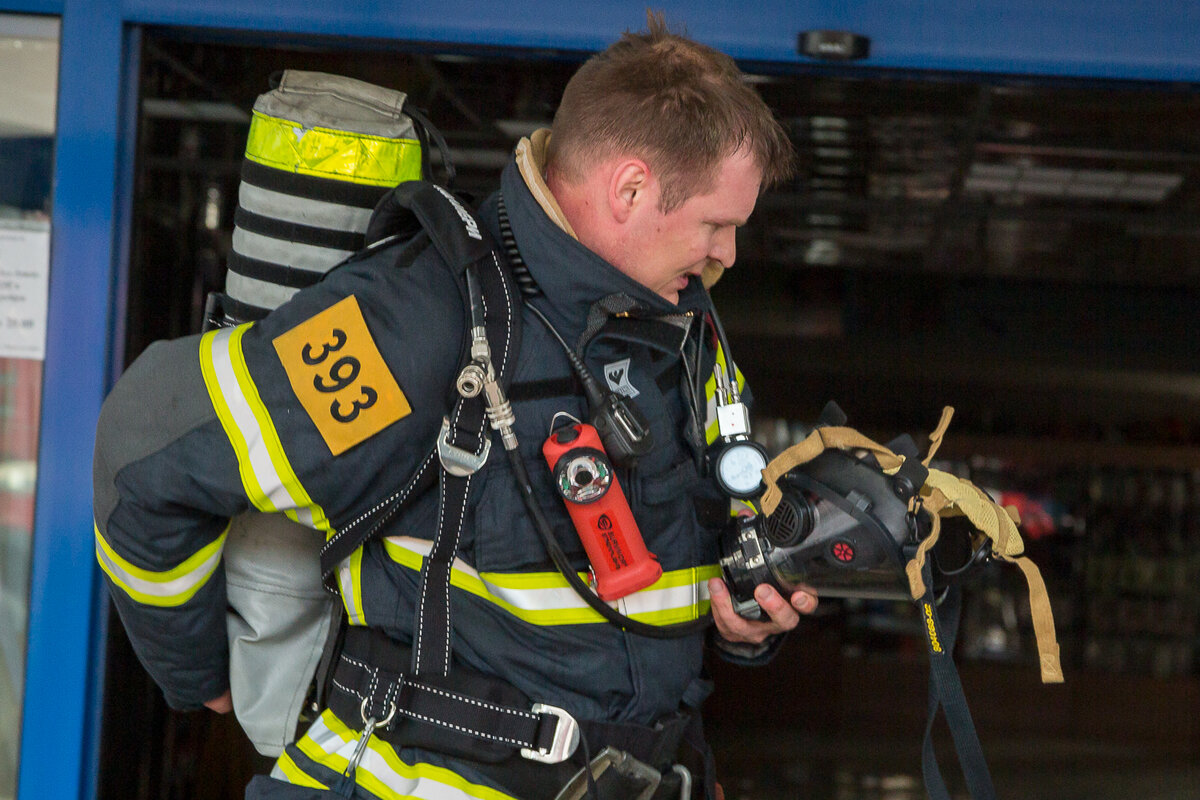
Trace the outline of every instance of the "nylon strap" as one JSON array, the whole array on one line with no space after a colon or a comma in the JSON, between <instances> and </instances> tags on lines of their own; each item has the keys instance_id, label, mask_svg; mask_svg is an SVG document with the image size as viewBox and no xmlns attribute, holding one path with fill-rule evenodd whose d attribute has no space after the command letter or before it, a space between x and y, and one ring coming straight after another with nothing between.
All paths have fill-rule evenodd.
<instances>
[{"instance_id":1,"label":"nylon strap","mask_svg":"<svg viewBox=\"0 0 1200 800\"><path fill-rule=\"evenodd\" d=\"M961 608L961 588L955 584L948 589L942 609L946 616L941 615L931 589L917 601L923 618L930 661L930 679L928 713L922 749L922 769L927 791L931 800L951 800L938 765L932 739L932 732L938 708L944 713L969 793L974 800L995 800L996 793L953 658L953 652ZM929 563L924 566L926 585L932 586Z\"/></svg>"},{"instance_id":2,"label":"nylon strap","mask_svg":"<svg viewBox=\"0 0 1200 800\"><path fill-rule=\"evenodd\" d=\"M480 249L478 236L488 236L479 222L462 204L443 190L413 194L414 200L423 200L415 211L444 259L453 264L452 258L479 257L466 269L474 270L484 299L486 335L501 385L509 385L518 347L519 295L490 238L481 240L487 243ZM441 470L438 528L429 557L423 563L413 646L412 672L413 676L448 675L451 661L451 637L450 588L452 568L465 520L474 473L464 476ZM459 398L449 418L448 445L480 457L490 437L484 391L470 398ZM448 225L454 235L441 235ZM473 299L464 297L468 310Z\"/></svg>"},{"instance_id":3,"label":"nylon strap","mask_svg":"<svg viewBox=\"0 0 1200 800\"><path fill-rule=\"evenodd\" d=\"M928 467L938 449L939 449L947 429L953 416L953 408L948 406L943 409L942 415L937 426L929 436L930 444L926 457L923 461L923 464Z\"/></svg>"},{"instance_id":4,"label":"nylon strap","mask_svg":"<svg viewBox=\"0 0 1200 800\"><path fill-rule=\"evenodd\" d=\"M449 594L451 570L465 520L473 474L458 476L439 468L436 445L402 488L349 523L327 542L322 552L321 566L327 587L338 564L370 539L381 534L387 522L432 487L436 477L439 488L438 526L431 551L422 566L420 595L417 603L411 673L420 676L444 676L449 672L451 643ZM388 215L387 225L408 232L415 232L414 217L458 282L464 308L471 308L463 273L474 270L484 299L486 333L500 386L509 386L520 338L517 289L493 243L476 216L456 198L430 182L412 181L401 184L381 200L378 208ZM461 452L481 458L490 436L484 393L471 398L458 397L449 415L445 442Z\"/></svg>"},{"instance_id":5,"label":"nylon strap","mask_svg":"<svg viewBox=\"0 0 1200 800\"><path fill-rule=\"evenodd\" d=\"M443 468L441 472L438 528L431 551L422 568L420 597L417 605L412 667L413 675L445 675L449 673L451 648L450 587L452 568L465 521L468 501L474 474L463 476L454 475ZM494 299L487 306L485 325L490 346L497 359L496 368L500 375L509 376L515 352L513 330L517 296L510 286L505 285L506 276L493 250L480 266L479 277L484 296ZM490 437L484 393L471 398L460 398L449 418L448 444L460 450L479 456Z\"/></svg>"},{"instance_id":6,"label":"nylon strap","mask_svg":"<svg viewBox=\"0 0 1200 800\"><path fill-rule=\"evenodd\" d=\"M886 474L898 469L905 459L851 428L828 426L815 428L804 440L788 448L773 459L763 471L764 482L767 487L760 501L762 512L768 516L773 513L782 498L782 493L777 484L778 480L793 468L812 460L827 449L856 450L866 450L875 455Z\"/></svg>"},{"instance_id":7,"label":"nylon strap","mask_svg":"<svg viewBox=\"0 0 1200 800\"><path fill-rule=\"evenodd\" d=\"M933 531L921 544L912 560L905 567L914 601L926 593L926 554L936 541L942 516L965 515L977 529L992 540L993 555L1000 560L1015 564L1022 570L1027 582L1031 614L1039 656L1039 666L1043 683L1061 683L1064 679L1051 608L1045 584L1036 565L1022 554L1024 549L1017 527L1019 519L1014 509L1003 509L982 490L967 480L930 468L926 486L922 489L923 503L933 518Z\"/></svg>"},{"instance_id":8,"label":"nylon strap","mask_svg":"<svg viewBox=\"0 0 1200 800\"><path fill-rule=\"evenodd\" d=\"M420 747L476 761L499 763L516 755L520 749L550 750L560 719L553 714L533 711L533 702L511 684L456 665L453 675L418 678L407 673L410 651L378 630L351 626L346 632L345 645L333 674L328 706L338 718L357 729L371 717L381 720L391 718L389 724L376 730L376 735L397 746Z\"/></svg>"},{"instance_id":9,"label":"nylon strap","mask_svg":"<svg viewBox=\"0 0 1200 800\"><path fill-rule=\"evenodd\" d=\"M445 676L449 673L451 642L450 583L453 562L464 524L468 497L474 475L456 476L442 469L440 475L440 489L438 527L430 554L425 560L421 572L421 588L416 613L411 674L418 676ZM467 452L480 454L488 436L484 406L480 395L469 399L460 399L451 417L450 444Z\"/></svg>"},{"instance_id":10,"label":"nylon strap","mask_svg":"<svg viewBox=\"0 0 1200 800\"><path fill-rule=\"evenodd\" d=\"M1001 559L1017 565L1023 572L1029 585L1030 611L1039 653L1041 672L1043 683L1062 683L1064 679L1061 664L1059 646L1056 639L1054 622L1047 591L1038 567L1026 556L1015 558L1000 556Z\"/></svg>"}]
</instances>

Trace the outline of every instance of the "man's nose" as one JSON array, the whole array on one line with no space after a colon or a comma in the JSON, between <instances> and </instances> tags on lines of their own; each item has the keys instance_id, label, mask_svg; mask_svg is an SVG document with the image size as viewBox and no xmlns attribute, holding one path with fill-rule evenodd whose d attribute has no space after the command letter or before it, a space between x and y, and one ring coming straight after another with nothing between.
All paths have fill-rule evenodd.
<instances>
[{"instance_id":1,"label":"man's nose","mask_svg":"<svg viewBox=\"0 0 1200 800\"><path fill-rule=\"evenodd\" d=\"M723 267L728 268L732 266L736 258L736 228L730 226L719 229L713 239L709 254L710 258L720 262Z\"/></svg>"}]
</instances>

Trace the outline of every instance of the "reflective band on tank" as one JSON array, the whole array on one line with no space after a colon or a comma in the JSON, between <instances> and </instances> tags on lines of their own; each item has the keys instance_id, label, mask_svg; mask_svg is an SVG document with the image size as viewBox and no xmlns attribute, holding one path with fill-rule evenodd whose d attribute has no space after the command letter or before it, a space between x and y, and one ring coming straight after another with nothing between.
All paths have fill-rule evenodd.
<instances>
[{"instance_id":1,"label":"reflective band on tank","mask_svg":"<svg viewBox=\"0 0 1200 800\"><path fill-rule=\"evenodd\" d=\"M707 402L705 428L706 442L711 445L719 435L719 429L717 417L715 392L716 388L716 382L715 375L710 375L705 385L705 393ZM716 354L716 361L723 369L727 369L726 359L722 348L718 344ZM736 373L738 390L742 391L745 387L745 378L739 368Z\"/></svg>"},{"instance_id":2,"label":"reflective band on tank","mask_svg":"<svg viewBox=\"0 0 1200 800\"><path fill-rule=\"evenodd\" d=\"M391 187L402 181L419 179L421 175L421 151L419 142L414 139L393 139L318 127L306 129L294 122L254 111L247 139L245 158L262 164L292 172L363 184Z\"/></svg>"},{"instance_id":3,"label":"reflective band on tank","mask_svg":"<svg viewBox=\"0 0 1200 800\"><path fill-rule=\"evenodd\" d=\"M211 401L237 457L243 485L248 498L255 508L265 512L282 511L292 520L331 535L332 529L323 510L311 500L293 471L268 412L248 371L241 349L241 338L253 323L211 331L201 338L199 351L202 373Z\"/></svg>"},{"instance_id":4,"label":"reflective band on tank","mask_svg":"<svg viewBox=\"0 0 1200 800\"><path fill-rule=\"evenodd\" d=\"M257 186L242 180L239 189L239 205L248 211L262 216L293 223L318 226L343 231L360 233L365 231L373 210L312 199L291 194L286 194Z\"/></svg>"},{"instance_id":5,"label":"reflective band on tank","mask_svg":"<svg viewBox=\"0 0 1200 800\"><path fill-rule=\"evenodd\" d=\"M451 585L492 603L525 622L542 626L605 623L605 619L577 595L559 572L512 573L478 572L460 559L454 559L451 576ZM710 606L707 580L720 574L719 566L714 564L666 572L653 585L620 599L615 606L622 614L649 624L664 625L696 619L708 613ZM385 537L384 544L388 555L397 563L419 573L432 542L410 537ZM587 574L580 574L581 579L587 581Z\"/></svg>"},{"instance_id":6,"label":"reflective band on tank","mask_svg":"<svg viewBox=\"0 0 1200 800\"><path fill-rule=\"evenodd\" d=\"M289 287L247 276L232 270L227 273L226 284L226 291L229 296L239 299L253 298L256 304L261 303L264 308L275 308L289 300L300 289L295 287Z\"/></svg>"},{"instance_id":7,"label":"reflective band on tank","mask_svg":"<svg viewBox=\"0 0 1200 800\"><path fill-rule=\"evenodd\" d=\"M366 622L362 606L361 577L361 564L363 551L361 546L342 562L337 571L337 580L347 614L349 624L366 626Z\"/></svg>"},{"instance_id":8,"label":"reflective band on tank","mask_svg":"<svg viewBox=\"0 0 1200 800\"><path fill-rule=\"evenodd\" d=\"M137 566L121 557L104 538L98 527L94 524L97 560L104 571L129 597L140 604L162 607L175 607L185 604L205 585L218 566L229 526L216 538L175 567L161 572L152 571Z\"/></svg>"},{"instance_id":9,"label":"reflective band on tank","mask_svg":"<svg viewBox=\"0 0 1200 800\"><path fill-rule=\"evenodd\" d=\"M383 800L410 800L415 797L430 800L518 800L504 792L474 783L446 768L423 762L410 764L402 760L390 745L372 736L354 773L357 786ZM327 709L294 745L306 757L336 774L343 774L358 743L359 733L349 728ZM301 772L290 757L288 767L277 762L271 777L297 783L288 772L293 769L306 779L315 783L316 779Z\"/></svg>"},{"instance_id":10,"label":"reflective band on tank","mask_svg":"<svg viewBox=\"0 0 1200 800\"><path fill-rule=\"evenodd\" d=\"M278 239L248 231L241 228L235 228L232 235L232 249L242 256L277 264L284 264L291 268L319 274L325 273L332 266L352 255L353 251L336 249Z\"/></svg>"}]
</instances>

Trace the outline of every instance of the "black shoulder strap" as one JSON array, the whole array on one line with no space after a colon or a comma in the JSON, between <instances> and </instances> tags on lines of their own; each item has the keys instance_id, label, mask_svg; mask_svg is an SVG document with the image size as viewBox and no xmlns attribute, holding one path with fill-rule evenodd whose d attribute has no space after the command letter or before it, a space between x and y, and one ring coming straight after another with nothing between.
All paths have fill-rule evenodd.
<instances>
[{"instance_id":1,"label":"black shoulder strap","mask_svg":"<svg viewBox=\"0 0 1200 800\"><path fill-rule=\"evenodd\" d=\"M457 280L464 305L468 303L465 274L468 268L475 269L484 301L487 334L500 384L506 389L510 385L520 344L519 293L504 256L473 212L450 192L428 181L412 181L399 184L380 201L367 228L368 246L394 236L410 238L423 230ZM321 571L330 590L337 584L330 577L339 564L365 542L379 534L389 521L402 509L438 482L439 461L435 445L413 474L405 476L395 491L334 534L321 551ZM474 453L482 449L480 442L489 436L481 397L470 400L459 398L454 408L448 410L447 418L455 421L450 433L451 445ZM465 366L469 357L465 351L458 367Z\"/></svg>"},{"instance_id":2,"label":"black shoulder strap","mask_svg":"<svg viewBox=\"0 0 1200 800\"><path fill-rule=\"evenodd\" d=\"M497 251L490 237L473 212L456 196L437 184L426 181L408 181L398 185L381 198L370 218L365 235L365 243L369 246L392 236L408 239L422 229L428 234L446 264L456 273L461 273L468 265L478 263Z\"/></svg>"}]
</instances>

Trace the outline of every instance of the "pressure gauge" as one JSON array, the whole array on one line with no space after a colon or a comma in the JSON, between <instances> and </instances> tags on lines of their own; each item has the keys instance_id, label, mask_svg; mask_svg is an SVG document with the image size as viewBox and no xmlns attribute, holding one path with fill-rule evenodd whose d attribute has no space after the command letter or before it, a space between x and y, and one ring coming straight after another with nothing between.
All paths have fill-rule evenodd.
<instances>
[{"instance_id":1,"label":"pressure gauge","mask_svg":"<svg viewBox=\"0 0 1200 800\"><path fill-rule=\"evenodd\" d=\"M767 466L767 457L765 448L747 438L728 442L717 451L713 464L715 478L722 491L733 497L745 499L759 495L763 485L761 472Z\"/></svg>"}]
</instances>

